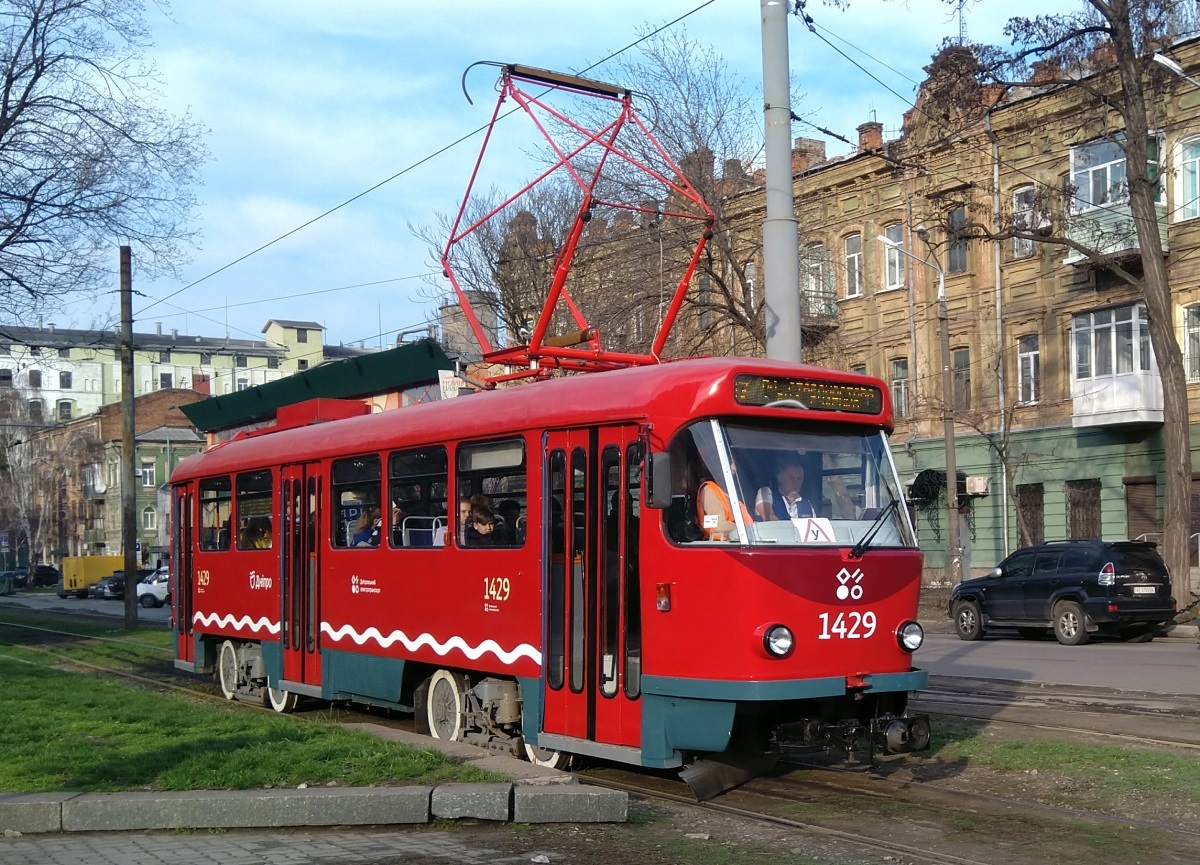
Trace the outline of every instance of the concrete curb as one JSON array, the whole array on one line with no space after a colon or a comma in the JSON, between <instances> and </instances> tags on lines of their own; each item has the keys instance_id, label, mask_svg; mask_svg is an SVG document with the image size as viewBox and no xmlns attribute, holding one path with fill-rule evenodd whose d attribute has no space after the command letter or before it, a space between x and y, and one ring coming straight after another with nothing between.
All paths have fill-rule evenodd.
<instances>
[{"instance_id":1,"label":"concrete curb","mask_svg":"<svg viewBox=\"0 0 1200 865\"><path fill-rule=\"evenodd\" d=\"M226 828L262 828L422 824L434 819L474 819L501 822L543 823L624 822L627 818L628 796L625 792L586 787L574 783L536 786L510 783L450 784L434 786L268 790L33 794L0 794L0 829L24 834Z\"/></svg>"}]
</instances>

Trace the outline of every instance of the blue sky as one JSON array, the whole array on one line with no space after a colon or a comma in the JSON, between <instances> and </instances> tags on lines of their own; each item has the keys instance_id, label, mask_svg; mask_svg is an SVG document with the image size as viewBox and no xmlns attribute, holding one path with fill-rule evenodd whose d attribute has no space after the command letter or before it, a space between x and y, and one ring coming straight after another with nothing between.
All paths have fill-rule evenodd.
<instances>
[{"instance_id":1,"label":"blue sky","mask_svg":"<svg viewBox=\"0 0 1200 865\"><path fill-rule=\"evenodd\" d=\"M177 328L186 333L256 339L268 318L316 320L327 326L326 341L375 345L393 342L398 331L420 326L436 312L427 249L408 229L457 208L482 139L477 135L437 156L432 155L487 122L495 103L493 70L475 71L469 80L474 106L462 96L462 70L477 60L494 60L565 71L579 70L634 41L643 32L697 9L704 0L578 2L511 0L505 3L417 3L410 0L253 0L178 0L167 16L151 3L147 15L168 108L189 112L206 128L211 160L204 168L197 215L203 240L181 282L140 280L134 263L136 331ZM958 34L958 19L941 0L854 0L846 11L811 2L809 10L824 35L884 83L872 79L807 30L795 16L789 18L790 68L805 100L793 110L853 140L856 125L873 118L895 130L930 57L944 37ZM715 46L754 92L761 92L761 21L757 0L715 0L684 19L691 38ZM1074 4L1011 0L1002 4L983 0L966 11L969 39L1000 43L1006 17L1075 9ZM399 173L375 190L237 264L225 266ZM95 316L116 315L115 307L69 309L59 326L87 326ZM795 123L792 136L822 137L810 127ZM848 151L841 142L829 141L830 156ZM153 302L195 282L166 303ZM588 75L604 80L603 65Z\"/></svg>"}]
</instances>

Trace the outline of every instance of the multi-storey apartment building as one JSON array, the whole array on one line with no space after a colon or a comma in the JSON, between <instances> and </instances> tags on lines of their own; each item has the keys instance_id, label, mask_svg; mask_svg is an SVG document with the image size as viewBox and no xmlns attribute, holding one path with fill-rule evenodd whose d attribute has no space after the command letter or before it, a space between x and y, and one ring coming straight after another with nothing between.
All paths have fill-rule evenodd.
<instances>
[{"instance_id":1,"label":"multi-storey apartment building","mask_svg":"<svg viewBox=\"0 0 1200 865\"><path fill-rule=\"evenodd\" d=\"M967 572L990 568L1025 536L1032 539L1099 536L1136 537L1161 531L1163 402L1144 301L1116 269L1140 275L1141 260L1125 188L1124 154L1099 100L1076 88L1039 88L1035 78L1028 88L1006 94L980 87L974 112L937 104L927 81L898 138L884 142L882 123L860 125L857 152L828 160L812 142L797 142L813 163L795 176L796 211L800 222L801 297L805 300L805 360L874 374L889 383L898 422L893 445L902 474L912 483L911 497L932 578L948 565L944 474L946 454L943 411L954 412L954 444L963 502L961 525ZM1192 398L1200 395L1200 87L1166 74L1149 78L1153 157L1160 169L1157 209L1174 299L1173 324L1185 358ZM1200 39L1174 45L1170 54L1188 69L1200 64ZM762 189L742 194L741 212L761 214ZM940 344L939 294L945 297L949 351ZM1102 253L1088 257L1057 241L1065 237ZM1092 85L1106 89L1102 57ZM943 365L950 366L951 388L942 388ZM1193 512L1193 532L1200 531L1200 512ZM1194 431L1200 412L1190 412Z\"/></svg>"}]
</instances>

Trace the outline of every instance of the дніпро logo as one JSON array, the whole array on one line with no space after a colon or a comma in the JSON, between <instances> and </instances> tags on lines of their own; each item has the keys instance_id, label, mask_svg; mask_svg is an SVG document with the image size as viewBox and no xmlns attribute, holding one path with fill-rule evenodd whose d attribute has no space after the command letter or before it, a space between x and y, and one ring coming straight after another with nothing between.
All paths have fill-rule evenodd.
<instances>
[{"instance_id":1,"label":"\u0434\u043d\u0456\u043f\u0440\u043e logo","mask_svg":"<svg viewBox=\"0 0 1200 865\"><path fill-rule=\"evenodd\" d=\"M836 591L837 599L842 600L852 599L859 600L863 597L863 589L861 582L864 576L860 567L851 572L842 567L837 576L839 583Z\"/></svg>"}]
</instances>

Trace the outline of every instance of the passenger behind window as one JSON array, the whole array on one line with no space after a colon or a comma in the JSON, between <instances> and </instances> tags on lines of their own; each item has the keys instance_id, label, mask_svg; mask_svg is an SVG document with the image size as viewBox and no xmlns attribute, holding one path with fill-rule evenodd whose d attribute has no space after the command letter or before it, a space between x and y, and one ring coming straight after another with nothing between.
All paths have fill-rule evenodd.
<instances>
[{"instance_id":1,"label":"passenger behind window","mask_svg":"<svg viewBox=\"0 0 1200 865\"><path fill-rule=\"evenodd\" d=\"M382 526L381 513L379 507L370 507L365 509L363 514L355 528L351 541L351 545L357 547L377 547L380 543Z\"/></svg>"},{"instance_id":2,"label":"passenger behind window","mask_svg":"<svg viewBox=\"0 0 1200 865\"><path fill-rule=\"evenodd\" d=\"M497 532L498 537L497 545L518 546L522 544L524 539L520 535L519 530L524 528L519 523L521 512L521 505L513 499L503 499L497 506L497 510L502 521L502 525L498 527Z\"/></svg>"},{"instance_id":3,"label":"passenger behind window","mask_svg":"<svg viewBox=\"0 0 1200 865\"><path fill-rule=\"evenodd\" d=\"M495 518L490 508L485 505L473 505L471 509L470 524L466 530L466 546L473 547L496 546L498 541L495 531Z\"/></svg>"}]
</instances>

